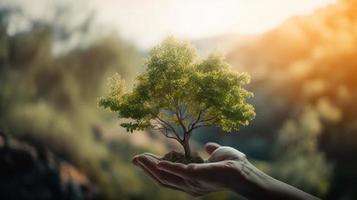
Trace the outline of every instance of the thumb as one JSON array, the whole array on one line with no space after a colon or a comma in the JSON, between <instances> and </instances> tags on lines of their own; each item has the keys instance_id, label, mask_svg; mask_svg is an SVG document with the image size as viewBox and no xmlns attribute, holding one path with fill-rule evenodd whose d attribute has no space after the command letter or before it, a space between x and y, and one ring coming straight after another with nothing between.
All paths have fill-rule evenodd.
<instances>
[{"instance_id":1,"label":"thumb","mask_svg":"<svg viewBox=\"0 0 357 200\"><path fill-rule=\"evenodd\" d=\"M220 147L220 145L216 143L210 143L212 142L208 143L205 145L205 149L208 154L211 155L216 149Z\"/></svg>"}]
</instances>

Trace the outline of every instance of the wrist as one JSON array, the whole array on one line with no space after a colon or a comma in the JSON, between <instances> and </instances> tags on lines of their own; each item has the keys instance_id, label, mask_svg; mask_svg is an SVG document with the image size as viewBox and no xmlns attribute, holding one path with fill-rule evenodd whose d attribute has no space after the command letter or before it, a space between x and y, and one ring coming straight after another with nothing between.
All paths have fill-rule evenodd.
<instances>
[{"instance_id":1,"label":"wrist","mask_svg":"<svg viewBox=\"0 0 357 200\"><path fill-rule=\"evenodd\" d=\"M249 199L279 199L300 200L304 200L308 199L315 200L319 199L292 186L275 179L268 175L258 169L247 160L243 160L238 162L236 173L233 177L240 177L238 181L237 179L230 181L230 187L229 189Z\"/></svg>"},{"instance_id":2,"label":"wrist","mask_svg":"<svg viewBox=\"0 0 357 200\"><path fill-rule=\"evenodd\" d=\"M233 175L228 189L245 197L249 199L265 199L269 197L269 192L271 189L271 185L274 184L275 179L274 179L258 169L253 165L246 159L238 162Z\"/></svg>"}]
</instances>

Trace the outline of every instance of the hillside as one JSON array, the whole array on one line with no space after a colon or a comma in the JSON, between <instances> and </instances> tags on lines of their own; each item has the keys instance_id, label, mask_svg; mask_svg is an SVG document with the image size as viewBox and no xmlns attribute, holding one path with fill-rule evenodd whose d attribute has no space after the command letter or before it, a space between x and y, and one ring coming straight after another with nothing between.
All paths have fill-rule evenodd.
<instances>
[{"instance_id":1,"label":"hillside","mask_svg":"<svg viewBox=\"0 0 357 200\"><path fill-rule=\"evenodd\" d=\"M356 193L353 189L356 185L357 173L353 170L357 168L357 163L355 159L357 136L357 109L355 105L357 97L357 1L342 0L333 5L316 10L311 16L299 16L291 18L273 30L236 45L228 55L229 59L238 70L249 72L252 76L251 88L256 95L254 102L257 109L257 120L253 123L254 129L245 130L245 132L266 137L284 139L296 138L301 144L301 137L309 134L310 147L326 157L328 163L334 164L334 168L331 185L327 197L329 199L356 198ZM285 145L285 148L292 149L291 145Z\"/></svg>"}]
</instances>

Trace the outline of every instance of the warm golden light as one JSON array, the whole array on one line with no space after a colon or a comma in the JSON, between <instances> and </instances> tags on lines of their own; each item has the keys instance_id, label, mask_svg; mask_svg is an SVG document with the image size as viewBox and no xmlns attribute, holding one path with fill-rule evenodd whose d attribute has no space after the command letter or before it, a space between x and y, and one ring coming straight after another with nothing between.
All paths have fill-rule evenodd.
<instances>
[{"instance_id":1,"label":"warm golden light","mask_svg":"<svg viewBox=\"0 0 357 200\"><path fill-rule=\"evenodd\" d=\"M105 20L112 22L120 31L123 36L133 41L142 47L146 48L151 46L170 34L181 37L190 38L195 38L208 37L227 33L254 34L263 32L273 28L288 18L295 15L303 15L312 13L315 9L330 3L335 2L335 0L291 0L287 1L269 0L260 1L230 0L197 0L193 1L187 0L134 0L130 1L122 0L95 0L95 6L99 12L99 17Z\"/></svg>"}]
</instances>

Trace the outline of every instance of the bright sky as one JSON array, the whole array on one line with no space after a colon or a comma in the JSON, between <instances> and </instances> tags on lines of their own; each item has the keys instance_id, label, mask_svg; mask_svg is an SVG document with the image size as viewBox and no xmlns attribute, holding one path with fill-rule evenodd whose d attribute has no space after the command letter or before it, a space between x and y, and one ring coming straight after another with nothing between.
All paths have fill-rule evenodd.
<instances>
[{"instance_id":1,"label":"bright sky","mask_svg":"<svg viewBox=\"0 0 357 200\"><path fill-rule=\"evenodd\" d=\"M143 49L147 49L153 46L169 35L182 38L197 39L223 34L238 33L243 35L250 34L255 34L267 31L275 27L285 20L295 15L307 15L312 13L315 9L335 2L337 0L89 0L30 0L0 0L0 5L15 4L20 5L34 16L50 18L54 14L53 10L55 2L71 2L79 9L87 9L93 7L97 12L97 19L112 27L109 28L117 29L123 38L130 40L139 47Z\"/></svg>"},{"instance_id":2,"label":"bright sky","mask_svg":"<svg viewBox=\"0 0 357 200\"><path fill-rule=\"evenodd\" d=\"M312 13L315 9L334 2L336 0L94 0L95 6L99 12L98 17L102 20L109 22L119 29L121 36L132 41L142 48L149 48L169 35L173 35L177 37L192 38L199 38L212 36L227 33L254 34L266 31L278 25L289 17L296 15L304 15Z\"/></svg>"}]
</instances>

